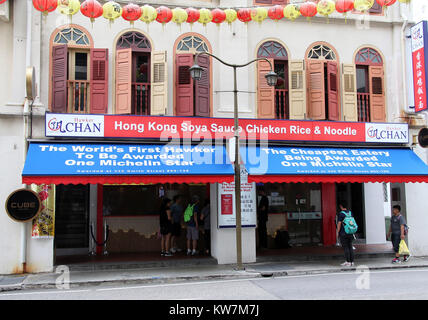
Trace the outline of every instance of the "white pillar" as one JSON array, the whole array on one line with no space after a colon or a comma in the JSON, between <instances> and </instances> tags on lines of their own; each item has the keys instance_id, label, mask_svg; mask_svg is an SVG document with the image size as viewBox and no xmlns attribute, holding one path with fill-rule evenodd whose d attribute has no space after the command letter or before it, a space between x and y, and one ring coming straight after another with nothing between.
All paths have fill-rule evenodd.
<instances>
[{"instance_id":1,"label":"white pillar","mask_svg":"<svg viewBox=\"0 0 428 320\"><path fill-rule=\"evenodd\" d=\"M384 198L383 187L382 183L365 183L364 188L365 218L366 244L382 244L386 243L385 219L384 216Z\"/></svg>"},{"instance_id":2,"label":"white pillar","mask_svg":"<svg viewBox=\"0 0 428 320\"><path fill-rule=\"evenodd\" d=\"M233 264L237 262L236 237L235 228L218 228L218 184L211 184L210 192L211 206L211 246L212 256L217 259L218 264ZM243 263L252 263L256 261L256 245L255 228L242 228L242 259Z\"/></svg>"},{"instance_id":3,"label":"white pillar","mask_svg":"<svg viewBox=\"0 0 428 320\"><path fill-rule=\"evenodd\" d=\"M428 239L427 235L428 225L428 212L425 199L426 199L428 192L428 184L424 183L407 183L405 187L406 209L407 223L409 227L408 241L408 245L412 255L417 256L424 256L428 255Z\"/></svg>"}]
</instances>

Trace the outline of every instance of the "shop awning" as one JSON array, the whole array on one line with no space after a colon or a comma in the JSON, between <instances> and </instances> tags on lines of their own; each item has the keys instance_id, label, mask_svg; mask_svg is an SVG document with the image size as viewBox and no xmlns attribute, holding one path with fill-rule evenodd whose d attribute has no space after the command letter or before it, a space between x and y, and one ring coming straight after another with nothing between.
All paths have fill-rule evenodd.
<instances>
[{"instance_id":1,"label":"shop awning","mask_svg":"<svg viewBox=\"0 0 428 320\"><path fill-rule=\"evenodd\" d=\"M411 149L339 148L282 147L249 146L241 149L241 154L249 175L248 178L249 182L255 182L322 183L345 182L395 182L399 183L416 182L428 182L428 167Z\"/></svg>"},{"instance_id":2,"label":"shop awning","mask_svg":"<svg viewBox=\"0 0 428 320\"><path fill-rule=\"evenodd\" d=\"M99 184L164 183L199 183L232 182L234 171L223 146L201 146L181 145L114 144L77 143L31 143L28 152L22 175L22 181L26 184Z\"/></svg>"}]
</instances>

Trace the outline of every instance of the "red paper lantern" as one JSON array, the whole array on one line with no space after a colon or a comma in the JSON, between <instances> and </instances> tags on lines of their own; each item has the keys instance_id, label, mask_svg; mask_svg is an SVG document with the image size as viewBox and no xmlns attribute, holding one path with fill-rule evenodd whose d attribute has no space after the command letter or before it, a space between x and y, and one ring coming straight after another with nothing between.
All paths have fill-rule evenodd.
<instances>
[{"instance_id":1,"label":"red paper lantern","mask_svg":"<svg viewBox=\"0 0 428 320\"><path fill-rule=\"evenodd\" d=\"M130 3L123 7L122 11L122 15L123 19L124 19L131 22L132 25L132 23L140 18L142 13L141 10L140 6L136 5L137 4Z\"/></svg>"},{"instance_id":2,"label":"red paper lantern","mask_svg":"<svg viewBox=\"0 0 428 320\"><path fill-rule=\"evenodd\" d=\"M58 2L57 0L33 0L33 5L36 10L43 12L44 15L46 15L50 12L54 11L57 8Z\"/></svg>"},{"instance_id":3,"label":"red paper lantern","mask_svg":"<svg viewBox=\"0 0 428 320\"><path fill-rule=\"evenodd\" d=\"M282 19L284 16L284 9L283 7L279 5L276 5L268 9L268 16L273 20L277 20L275 21Z\"/></svg>"},{"instance_id":4,"label":"red paper lantern","mask_svg":"<svg viewBox=\"0 0 428 320\"><path fill-rule=\"evenodd\" d=\"M213 23L219 24L225 21L226 17L226 13L223 10L219 9L215 9L211 11L212 17L213 17L212 20Z\"/></svg>"},{"instance_id":5,"label":"red paper lantern","mask_svg":"<svg viewBox=\"0 0 428 320\"><path fill-rule=\"evenodd\" d=\"M251 17L251 9L245 8L243 9L239 9L237 13L237 18L242 22L246 23L252 20Z\"/></svg>"},{"instance_id":6,"label":"red paper lantern","mask_svg":"<svg viewBox=\"0 0 428 320\"><path fill-rule=\"evenodd\" d=\"M172 15L172 11L170 8L163 6L161 6L156 9L157 13L157 16L156 21L163 24L170 22L172 19L173 13Z\"/></svg>"},{"instance_id":7,"label":"red paper lantern","mask_svg":"<svg viewBox=\"0 0 428 320\"><path fill-rule=\"evenodd\" d=\"M187 8L186 11L188 15L187 22L188 23L192 24L198 21L200 17L200 11L194 8Z\"/></svg>"},{"instance_id":8,"label":"red paper lantern","mask_svg":"<svg viewBox=\"0 0 428 320\"><path fill-rule=\"evenodd\" d=\"M390 6L396 2L396 0L376 0L377 3L383 7L385 7Z\"/></svg>"},{"instance_id":9,"label":"red paper lantern","mask_svg":"<svg viewBox=\"0 0 428 320\"><path fill-rule=\"evenodd\" d=\"M81 5L80 10L82 14L90 19L92 23L96 20L94 19L102 16L103 12L103 9L101 4L96 0L85 0Z\"/></svg>"},{"instance_id":10,"label":"red paper lantern","mask_svg":"<svg viewBox=\"0 0 428 320\"><path fill-rule=\"evenodd\" d=\"M304 16L308 18L314 17L317 13L317 8L316 4L310 1L308 1L300 5L300 13Z\"/></svg>"},{"instance_id":11,"label":"red paper lantern","mask_svg":"<svg viewBox=\"0 0 428 320\"><path fill-rule=\"evenodd\" d=\"M2 4L8 0L0 0L0 4Z\"/></svg>"},{"instance_id":12,"label":"red paper lantern","mask_svg":"<svg viewBox=\"0 0 428 320\"><path fill-rule=\"evenodd\" d=\"M354 6L354 1L350 0L336 0L336 11L340 13L345 13L350 11L353 10Z\"/></svg>"}]
</instances>

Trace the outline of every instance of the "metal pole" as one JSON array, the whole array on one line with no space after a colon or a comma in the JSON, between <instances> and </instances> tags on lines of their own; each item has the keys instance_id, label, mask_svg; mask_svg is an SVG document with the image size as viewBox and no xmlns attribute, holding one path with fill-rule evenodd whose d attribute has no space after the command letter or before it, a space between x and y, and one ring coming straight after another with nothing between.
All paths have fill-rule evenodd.
<instances>
[{"instance_id":1,"label":"metal pole","mask_svg":"<svg viewBox=\"0 0 428 320\"><path fill-rule=\"evenodd\" d=\"M239 145L239 128L238 101L237 78L237 67L235 66L233 67L234 73L234 125L235 147L235 183L236 223L236 235L237 257L237 270L243 270L242 261L242 236L241 213L241 189L240 168Z\"/></svg>"}]
</instances>

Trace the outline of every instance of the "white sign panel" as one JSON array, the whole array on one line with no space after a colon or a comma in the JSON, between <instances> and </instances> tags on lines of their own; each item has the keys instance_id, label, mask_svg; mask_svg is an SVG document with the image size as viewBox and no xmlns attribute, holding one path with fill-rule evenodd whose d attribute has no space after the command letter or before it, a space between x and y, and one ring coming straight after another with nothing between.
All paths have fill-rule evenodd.
<instances>
[{"instance_id":1,"label":"white sign panel","mask_svg":"<svg viewBox=\"0 0 428 320\"><path fill-rule=\"evenodd\" d=\"M53 114L47 113L46 116L45 126L46 136L51 137L104 137L104 115L94 115L72 114Z\"/></svg>"},{"instance_id":2,"label":"white sign panel","mask_svg":"<svg viewBox=\"0 0 428 320\"><path fill-rule=\"evenodd\" d=\"M409 143L409 133L407 124L396 123L366 123L366 142L391 143L401 143L405 144Z\"/></svg>"},{"instance_id":3,"label":"white sign panel","mask_svg":"<svg viewBox=\"0 0 428 320\"><path fill-rule=\"evenodd\" d=\"M235 228L236 224L235 190L234 183L218 183L218 228ZM256 227L257 216L256 183L248 183L248 174L244 168L241 172L241 223L242 227Z\"/></svg>"}]
</instances>

